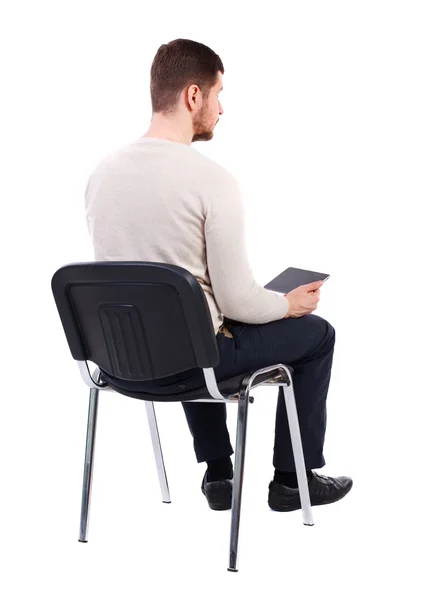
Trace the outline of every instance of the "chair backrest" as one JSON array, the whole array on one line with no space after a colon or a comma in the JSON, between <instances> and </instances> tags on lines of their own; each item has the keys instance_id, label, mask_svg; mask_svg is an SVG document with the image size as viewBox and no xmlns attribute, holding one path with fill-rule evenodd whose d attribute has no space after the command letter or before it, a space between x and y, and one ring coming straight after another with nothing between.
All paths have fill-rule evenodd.
<instances>
[{"instance_id":1,"label":"chair backrest","mask_svg":"<svg viewBox=\"0 0 439 600\"><path fill-rule=\"evenodd\" d=\"M150 380L174 374L197 367L208 368L216 366L219 362L219 355L211 316L204 292L197 280L189 271L176 265L153 262L121 262L106 261L67 264L56 271L51 280L52 291L73 358L79 361L91 360L109 374L125 380Z\"/></svg>"}]
</instances>

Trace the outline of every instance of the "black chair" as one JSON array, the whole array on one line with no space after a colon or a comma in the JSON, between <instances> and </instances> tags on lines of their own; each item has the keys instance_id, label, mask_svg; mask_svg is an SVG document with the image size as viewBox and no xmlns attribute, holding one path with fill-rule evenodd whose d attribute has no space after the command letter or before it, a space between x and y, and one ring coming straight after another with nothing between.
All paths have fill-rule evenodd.
<instances>
[{"instance_id":1,"label":"black chair","mask_svg":"<svg viewBox=\"0 0 439 600\"><path fill-rule=\"evenodd\" d=\"M83 483L79 541L87 542L88 524L93 468L94 447L99 391L112 391L145 401L163 502L171 503L154 408L154 401L174 401L231 402L238 403L238 413L232 502L229 571L237 572L237 559L248 406L254 399L249 395L252 389L262 385L285 386L285 398L299 487L304 524L312 526L313 520L291 375L292 367L282 364L277 364L217 382L214 371L220 360L211 317L203 290L193 275L185 269L171 264L152 262L111 262L69 263L56 271L51 282L54 297L72 356L78 362L81 374L90 391ZM126 381L149 381L197 368L203 369L206 385L201 388L168 396L128 391L107 382L105 374ZM92 375L87 361L93 362L97 367Z\"/></svg>"}]
</instances>

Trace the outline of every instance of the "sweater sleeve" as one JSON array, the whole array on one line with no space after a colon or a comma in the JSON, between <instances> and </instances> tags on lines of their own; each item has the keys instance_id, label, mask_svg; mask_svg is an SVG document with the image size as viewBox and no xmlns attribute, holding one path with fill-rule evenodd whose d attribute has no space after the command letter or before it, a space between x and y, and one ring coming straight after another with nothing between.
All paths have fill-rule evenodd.
<instances>
[{"instance_id":1,"label":"sweater sleeve","mask_svg":"<svg viewBox=\"0 0 439 600\"><path fill-rule=\"evenodd\" d=\"M220 178L214 178L210 181L205 223L205 234L207 266L214 296L220 310L227 318L246 323L261 324L282 319L288 311L288 301L285 296L266 289L255 281L247 256L245 240L245 211L238 183L232 175L225 170Z\"/></svg>"}]
</instances>

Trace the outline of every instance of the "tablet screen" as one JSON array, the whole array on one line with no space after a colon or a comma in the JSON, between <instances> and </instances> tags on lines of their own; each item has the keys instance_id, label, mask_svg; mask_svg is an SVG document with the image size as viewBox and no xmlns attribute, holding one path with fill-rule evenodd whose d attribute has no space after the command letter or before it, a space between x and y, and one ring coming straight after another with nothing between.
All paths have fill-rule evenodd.
<instances>
[{"instance_id":1,"label":"tablet screen","mask_svg":"<svg viewBox=\"0 0 439 600\"><path fill-rule=\"evenodd\" d=\"M328 274L289 267L271 281L263 286L267 289L285 294L302 285L312 283L318 281L324 281L329 278Z\"/></svg>"}]
</instances>

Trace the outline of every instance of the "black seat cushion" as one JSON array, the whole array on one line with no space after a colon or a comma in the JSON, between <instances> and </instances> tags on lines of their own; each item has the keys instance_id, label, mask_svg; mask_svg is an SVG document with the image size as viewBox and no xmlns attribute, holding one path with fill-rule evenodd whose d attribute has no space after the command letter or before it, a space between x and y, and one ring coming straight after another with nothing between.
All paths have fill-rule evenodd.
<instances>
[{"instance_id":1,"label":"black seat cushion","mask_svg":"<svg viewBox=\"0 0 439 600\"><path fill-rule=\"evenodd\" d=\"M109 377L101 370L103 380L108 383L111 388L121 394L134 398L151 401L181 401L196 400L203 399L208 400L212 398L206 386L187 391L176 393L166 393L156 394L143 391L136 391L124 389L118 385L115 378L111 377L111 382ZM254 371L250 371L242 374L237 375L223 381L217 382L218 388L222 395L227 398L239 393L244 377L253 375ZM275 368L273 370L259 375L253 380L252 387L280 375L279 369ZM285 364L292 374L293 369ZM122 383L124 381L118 380Z\"/></svg>"}]
</instances>

